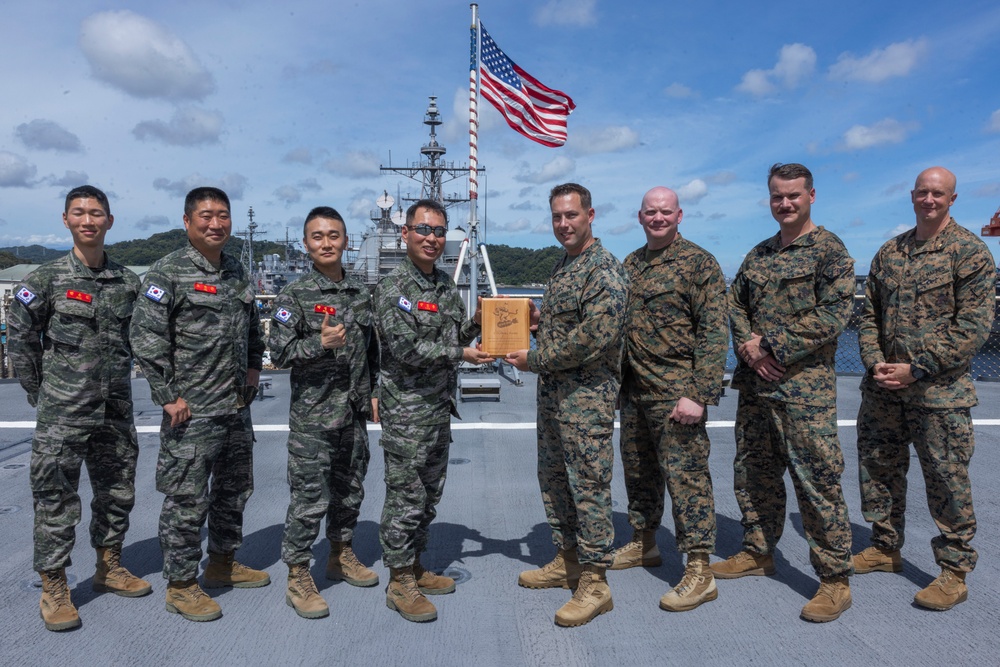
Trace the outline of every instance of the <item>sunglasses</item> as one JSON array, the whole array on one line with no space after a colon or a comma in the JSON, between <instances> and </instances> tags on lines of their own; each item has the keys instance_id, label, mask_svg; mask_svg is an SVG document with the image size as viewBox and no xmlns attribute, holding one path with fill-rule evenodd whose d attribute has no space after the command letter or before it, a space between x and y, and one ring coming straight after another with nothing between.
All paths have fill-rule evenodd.
<instances>
[{"instance_id":1,"label":"sunglasses","mask_svg":"<svg viewBox=\"0 0 1000 667\"><path fill-rule=\"evenodd\" d=\"M417 233L418 235L425 236L433 235L438 238L444 238L448 230L443 226L432 226L425 224L418 224L420 225L413 226L407 225L407 228Z\"/></svg>"}]
</instances>

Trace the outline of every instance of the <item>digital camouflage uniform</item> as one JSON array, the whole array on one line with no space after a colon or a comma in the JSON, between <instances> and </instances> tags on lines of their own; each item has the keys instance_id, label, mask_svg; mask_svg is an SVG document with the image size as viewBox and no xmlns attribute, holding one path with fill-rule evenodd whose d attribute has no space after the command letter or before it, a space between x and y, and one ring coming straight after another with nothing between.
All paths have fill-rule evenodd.
<instances>
[{"instance_id":1,"label":"digital camouflage uniform","mask_svg":"<svg viewBox=\"0 0 1000 667\"><path fill-rule=\"evenodd\" d=\"M924 242L916 241L914 228L884 244L872 261L859 336L862 360L869 372L862 381L862 402L858 417L858 452L863 516L873 525L872 544L892 552L903 547L909 446L912 441L922 468L930 512L941 534L931 539L936 561L947 569L968 572L974 568L978 553L969 545L976 531L968 466L975 447L970 408L978 403L970 373L972 358L988 338L994 316L995 269L992 257L984 242L952 219L938 235ZM907 387L893 391L879 388L869 371L877 362L908 363L927 374Z\"/></svg>"},{"instance_id":2,"label":"digital camouflage uniform","mask_svg":"<svg viewBox=\"0 0 1000 667\"><path fill-rule=\"evenodd\" d=\"M628 291L627 277L621 264L596 240L575 259L564 253L550 277L541 306L536 338L537 348L527 354L528 369L538 373L537 402L538 476L543 501L554 544L561 550L576 550L580 564L611 565L610 549L614 537L610 489L614 454L613 450L614 408L620 388Z\"/></svg>"},{"instance_id":3,"label":"digital camouflage uniform","mask_svg":"<svg viewBox=\"0 0 1000 667\"><path fill-rule=\"evenodd\" d=\"M81 520L81 502L78 492L82 463L86 463L93 491L90 537L94 549L123 544L135 498L134 481L139 447L133 421L131 378L132 355L127 332L139 286L137 275L106 257L102 270L91 270L72 252L33 271L17 289L9 311L11 360L31 405L37 407L37 425L33 440L30 476L34 505L34 570L47 571L70 566L76 526Z\"/></svg>"},{"instance_id":4,"label":"digital camouflage uniform","mask_svg":"<svg viewBox=\"0 0 1000 667\"><path fill-rule=\"evenodd\" d=\"M670 420L670 415L681 396L706 405L719 405L728 344L726 287L724 276L714 256L678 235L665 249L650 252L645 245L629 255L623 265L630 281L621 400L621 452L629 503L629 521L636 531L658 529L664 510L664 490L670 493L678 551L685 553L712 553L715 548L716 526L713 491L709 464L710 442L706 430L707 410L698 424L686 425Z\"/></svg>"},{"instance_id":5,"label":"digital camouflage uniform","mask_svg":"<svg viewBox=\"0 0 1000 667\"><path fill-rule=\"evenodd\" d=\"M766 381L740 359L731 384L739 393L735 432L734 488L742 514L745 550L760 555L772 554L784 528L786 497L783 475L785 468L790 472L810 550L810 561L819 578L845 577L853 573L850 549L852 540L848 512L840 484L844 463L837 432L835 356L838 335L845 329L852 311L854 283L853 262L840 238L820 226L781 248L779 233L757 245L748 253L730 289L730 319L734 348L749 340L753 332L766 338L778 363L787 369L780 381Z\"/></svg>"},{"instance_id":6,"label":"digital camouflage uniform","mask_svg":"<svg viewBox=\"0 0 1000 667\"><path fill-rule=\"evenodd\" d=\"M466 318L466 308L451 277L436 267L432 276L425 275L407 256L393 272L380 280L375 291L375 312L381 347L381 360L379 414L382 427L380 442L384 451L386 495L381 521L380 536L385 566L396 569L411 566L426 549L429 529L444 488L451 437L450 416L456 414L457 365L462 361L463 350L479 333L479 326Z\"/></svg>"},{"instance_id":7,"label":"digital camouflage uniform","mask_svg":"<svg viewBox=\"0 0 1000 667\"><path fill-rule=\"evenodd\" d=\"M163 576L170 581L183 581L195 578L202 553L200 531L208 516L209 552L221 554L237 551L242 542L243 509L253 490L253 433L246 384L247 368L261 369L264 345L252 288L239 261L224 253L218 270L191 244L156 261L144 278L130 329L134 353L149 383L153 401L162 406L183 397L190 409L192 418L172 428L169 415L164 409L160 432L161 440L156 476L157 489L166 495L160 516L159 535L164 558Z\"/></svg>"},{"instance_id":8,"label":"digital camouflage uniform","mask_svg":"<svg viewBox=\"0 0 1000 667\"><path fill-rule=\"evenodd\" d=\"M371 412L370 396L378 369L378 346L371 297L367 287L356 278L347 275L339 283L332 280L315 268L308 274L286 286L275 300L269 342L273 361L280 367L291 367L290 432L288 442L288 480L291 496L285 524L281 558L288 564L308 562L324 516L327 520L326 535L331 542L351 542L364 495L363 485L370 459L366 421ZM343 323L347 337L344 348L323 349L321 338L322 324L327 316L331 327Z\"/></svg>"}]
</instances>

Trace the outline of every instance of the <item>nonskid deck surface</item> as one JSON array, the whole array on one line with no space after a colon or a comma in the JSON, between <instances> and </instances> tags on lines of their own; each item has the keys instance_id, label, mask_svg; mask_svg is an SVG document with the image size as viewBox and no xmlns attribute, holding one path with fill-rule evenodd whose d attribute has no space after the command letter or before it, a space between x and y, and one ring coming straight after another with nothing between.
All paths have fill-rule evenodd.
<instances>
[{"instance_id":1,"label":"nonskid deck surface","mask_svg":"<svg viewBox=\"0 0 1000 667\"><path fill-rule=\"evenodd\" d=\"M928 541L937 532L927 513L919 464L911 457L909 507L902 574L875 573L852 578L853 607L834 623L812 624L799 620L799 611L817 587L790 484L789 515L776 559L778 575L719 582L719 599L688 613L671 614L658 609L658 598L681 578L684 563L676 551L669 512L657 534L665 562L660 567L608 573L616 608L581 629L555 627L552 615L570 594L562 589L533 591L516 586L518 572L544 564L554 553L539 494L535 470L534 375L526 374L523 388L502 379L501 402L477 399L459 405L464 419L456 422L447 484L425 560L432 569L446 570L460 582L454 594L433 598L440 616L434 623L412 624L386 608L383 590L389 573L379 560L378 525L385 491L378 429L371 429L372 457L355 547L360 559L380 573L382 585L366 589L326 581L322 575L329 546L323 538L315 547L314 576L332 611L329 619L302 620L283 602L286 572L279 550L287 502L286 459L288 375L273 372L273 389L252 407L257 433L254 494L247 507L241 562L269 571L273 584L263 589L216 589L209 592L223 608L223 618L212 623L192 623L165 611L161 556L156 534L162 495L155 491L154 475L160 415L142 378L134 382L140 443L136 504L124 552L125 565L154 584L151 596L131 599L91 592L94 558L88 535L90 489L86 473L80 487L85 509L69 574L83 627L63 634L46 631L39 617L37 578L32 571L32 511L27 468L34 415L17 383L0 382L0 582L5 620L0 626L0 655L10 665L601 665L800 664L995 665L1000 651L1000 474L1000 384L978 383L980 405L975 409L977 449L971 469L979 526L974 544L981 555L977 569L969 578L970 600L943 614L913 607L912 595L937 575ZM740 548L740 516L732 490L736 393L730 389L719 407L710 411L711 460L719 527L717 554L727 556ZM840 434L846 465L843 481L858 550L867 546L870 530L860 514L854 420L860 399L857 377L841 377L838 381ZM617 544L631 536L620 462L616 461L612 490Z\"/></svg>"}]
</instances>

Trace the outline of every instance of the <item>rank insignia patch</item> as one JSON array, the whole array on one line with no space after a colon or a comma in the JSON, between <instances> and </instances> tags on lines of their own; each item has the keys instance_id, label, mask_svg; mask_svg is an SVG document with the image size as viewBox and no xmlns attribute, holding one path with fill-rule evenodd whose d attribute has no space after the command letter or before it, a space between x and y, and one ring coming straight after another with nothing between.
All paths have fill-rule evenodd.
<instances>
[{"instance_id":1,"label":"rank insignia patch","mask_svg":"<svg viewBox=\"0 0 1000 667\"><path fill-rule=\"evenodd\" d=\"M438 312L438 305L434 303L419 301L417 305L418 306L418 310L432 312Z\"/></svg>"},{"instance_id":2,"label":"rank insignia patch","mask_svg":"<svg viewBox=\"0 0 1000 667\"><path fill-rule=\"evenodd\" d=\"M194 289L197 291L212 294L216 294L218 290L217 291L217 286L196 282L194 285Z\"/></svg>"},{"instance_id":3,"label":"rank insignia patch","mask_svg":"<svg viewBox=\"0 0 1000 667\"><path fill-rule=\"evenodd\" d=\"M75 290L68 290L66 294L66 298L80 301L86 303L92 303L93 298L92 295Z\"/></svg>"},{"instance_id":4,"label":"rank insignia patch","mask_svg":"<svg viewBox=\"0 0 1000 667\"><path fill-rule=\"evenodd\" d=\"M316 313L321 313L333 316L337 312L335 307L326 305L316 304L314 309Z\"/></svg>"}]
</instances>

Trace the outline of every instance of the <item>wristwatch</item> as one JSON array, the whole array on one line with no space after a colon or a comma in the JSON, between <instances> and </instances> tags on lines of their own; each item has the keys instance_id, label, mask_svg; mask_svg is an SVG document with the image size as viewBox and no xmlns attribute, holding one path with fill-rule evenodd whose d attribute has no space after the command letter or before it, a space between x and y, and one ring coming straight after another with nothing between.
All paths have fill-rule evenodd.
<instances>
[{"instance_id":1,"label":"wristwatch","mask_svg":"<svg viewBox=\"0 0 1000 667\"><path fill-rule=\"evenodd\" d=\"M924 369L919 368L912 364L910 364L910 370L911 374L916 380L920 380L926 377L927 373Z\"/></svg>"}]
</instances>

